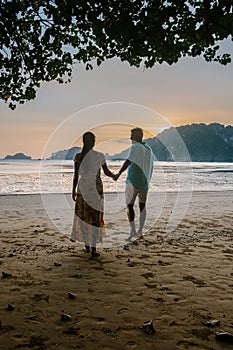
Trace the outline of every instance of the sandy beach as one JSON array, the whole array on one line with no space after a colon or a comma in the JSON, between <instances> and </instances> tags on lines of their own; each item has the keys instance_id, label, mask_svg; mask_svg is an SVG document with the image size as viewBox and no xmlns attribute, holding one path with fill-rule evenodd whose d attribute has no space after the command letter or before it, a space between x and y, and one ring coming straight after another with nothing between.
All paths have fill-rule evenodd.
<instances>
[{"instance_id":1,"label":"sandy beach","mask_svg":"<svg viewBox=\"0 0 233 350\"><path fill-rule=\"evenodd\" d=\"M167 232L167 224L177 198L175 194L170 193L160 208L162 194L151 193L148 204L148 216L145 237L130 243L99 247L100 257L95 259L83 252L81 244L69 242L69 233L62 234L55 223L60 221L59 212L52 221L44 208L40 195L16 195L0 196L0 233L1 237L0 256L1 275L0 282L0 349L60 349L99 349L103 350L118 349L156 349L160 350L187 349L207 349L216 350L233 348L233 343L218 340L215 334L221 330L233 333L233 191L224 192L194 192L187 210L182 215L182 219L172 232ZM109 211L104 218L110 236L117 237L126 235L128 230L125 210L121 210L113 215ZM153 319L155 334L147 334L141 325ZM65 221L68 229L72 215L71 210ZM213 320L220 321L211 326Z\"/></svg>"}]
</instances>

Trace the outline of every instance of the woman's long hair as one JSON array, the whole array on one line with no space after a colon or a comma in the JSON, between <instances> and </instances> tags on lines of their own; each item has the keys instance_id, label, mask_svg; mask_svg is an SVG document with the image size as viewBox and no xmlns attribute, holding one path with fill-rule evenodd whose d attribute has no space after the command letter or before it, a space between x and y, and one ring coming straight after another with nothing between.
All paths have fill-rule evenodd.
<instances>
[{"instance_id":1,"label":"woman's long hair","mask_svg":"<svg viewBox=\"0 0 233 350\"><path fill-rule=\"evenodd\" d=\"M91 132L87 132L83 134L83 147L81 153L81 161L82 161L89 151L94 147L95 141L95 135Z\"/></svg>"}]
</instances>

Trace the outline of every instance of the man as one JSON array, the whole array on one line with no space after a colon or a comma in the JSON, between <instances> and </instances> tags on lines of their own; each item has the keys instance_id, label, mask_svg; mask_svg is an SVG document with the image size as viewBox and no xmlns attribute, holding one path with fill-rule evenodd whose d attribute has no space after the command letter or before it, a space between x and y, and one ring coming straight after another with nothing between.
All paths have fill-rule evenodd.
<instances>
[{"instance_id":1,"label":"man","mask_svg":"<svg viewBox=\"0 0 233 350\"><path fill-rule=\"evenodd\" d=\"M122 173L128 168L128 172L126 180L126 187L125 191L126 201L128 212L127 214L130 226L130 233L127 241L131 241L132 237L136 236L141 237L146 217L146 204L147 196L149 188L149 183L152 175L153 167L154 157L153 153L151 149L143 140L143 132L141 128L136 128L131 130L131 137L132 145L130 149L129 155L127 159L122 166L118 173L113 177L116 181ZM135 226L135 219L134 204L137 196L139 200L140 217L139 222L139 228L137 232Z\"/></svg>"}]
</instances>

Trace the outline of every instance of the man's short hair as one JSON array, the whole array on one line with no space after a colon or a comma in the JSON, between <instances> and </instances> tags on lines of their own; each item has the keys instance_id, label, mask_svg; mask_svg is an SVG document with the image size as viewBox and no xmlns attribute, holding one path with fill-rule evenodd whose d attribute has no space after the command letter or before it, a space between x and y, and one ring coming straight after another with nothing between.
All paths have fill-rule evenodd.
<instances>
[{"instance_id":1,"label":"man's short hair","mask_svg":"<svg viewBox=\"0 0 233 350\"><path fill-rule=\"evenodd\" d=\"M133 129L132 128L131 133L133 133L137 138L142 139L143 137L143 130L140 128L138 127Z\"/></svg>"}]
</instances>

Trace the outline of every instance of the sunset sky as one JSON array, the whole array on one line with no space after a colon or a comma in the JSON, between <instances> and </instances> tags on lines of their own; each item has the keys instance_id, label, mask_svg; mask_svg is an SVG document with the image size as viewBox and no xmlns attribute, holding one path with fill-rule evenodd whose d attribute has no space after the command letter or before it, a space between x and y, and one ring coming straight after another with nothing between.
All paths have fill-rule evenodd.
<instances>
[{"instance_id":1,"label":"sunset sky","mask_svg":"<svg viewBox=\"0 0 233 350\"><path fill-rule=\"evenodd\" d=\"M135 126L141 126L145 131L145 137L152 136L167 127L195 123L207 123L218 122L225 125L233 125L233 63L223 67L217 63L207 63L201 58L186 58L171 66L165 64L146 70L142 68L132 68L126 63L122 63L116 59L106 62L92 71L86 71L83 65L75 65L72 83L61 85L55 82L45 84L39 89L36 99L18 107L12 112L5 103L0 102L0 117L1 121L0 138L1 142L0 157L21 152L36 158L47 156L52 152L71 147L76 144L81 145L80 141L82 133L87 130L93 130L97 136L97 147L102 151L112 154L126 148L130 129ZM233 54L232 43L227 42L224 47L229 52Z\"/></svg>"}]
</instances>

